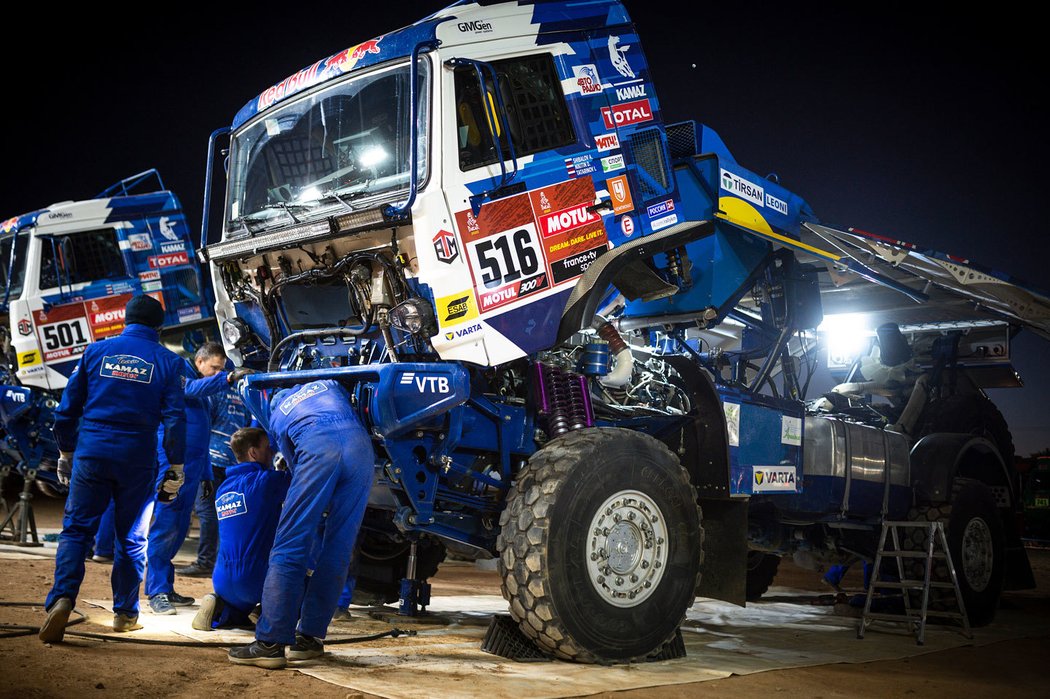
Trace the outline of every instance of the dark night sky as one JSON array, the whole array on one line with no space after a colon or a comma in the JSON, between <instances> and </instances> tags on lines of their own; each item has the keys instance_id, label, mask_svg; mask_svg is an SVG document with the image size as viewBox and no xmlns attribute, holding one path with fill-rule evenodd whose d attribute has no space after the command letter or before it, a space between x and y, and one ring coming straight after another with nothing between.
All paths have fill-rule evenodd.
<instances>
[{"instance_id":1,"label":"dark night sky","mask_svg":"<svg viewBox=\"0 0 1050 699\"><path fill-rule=\"evenodd\" d=\"M740 163L760 174L776 172L785 186L806 198L821 219L908 240L973 259L1048 289L1044 268L1049 250L1040 209L1047 190L1047 110L1041 106L1043 40L1032 17L987 12L977 15L890 4L793 8L787 3L696 3L692 12L682 12L684 4L626 1L641 34L667 121L693 117L717 129ZM156 166L183 202L192 228L199 227L207 137L213 129L228 124L237 110L263 89L322 57L405 24L443 6L443 2L392 3L307 3L266 11L266 3L219 5L205 17L185 12L147 19L109 3L113 24L99 28L98 7L58 14L39 2L40 16L7 29L4 52L4 167L0 201L0 219L59 201L89 197L123 176ZM1014 345L1016 367L1026 380L1027 388L993 393L1011 425L1021 455L1050 446L1048 342L1023 332Z\"/></svg>"}]
</instances>

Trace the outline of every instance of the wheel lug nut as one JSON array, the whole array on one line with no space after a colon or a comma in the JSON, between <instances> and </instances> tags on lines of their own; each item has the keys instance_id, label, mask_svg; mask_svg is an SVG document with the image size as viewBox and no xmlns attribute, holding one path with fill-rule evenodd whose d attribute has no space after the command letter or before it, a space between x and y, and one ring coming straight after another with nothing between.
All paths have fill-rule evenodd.
<instances>
[{"instance_id":1,"label":"wheel lug nut","mask_svg":"<svg viewBox=\"0 0 1050 699\"><path fill-rule=\"evenodd\" d=\"M602 534L602 532L601 528L595 528L594 531L594 535L596 535L597 536Z\"/></svg>"},{"instance_id":2,"label":"wheel lug nut","mask_svg":"<svg viewBox=\"0 0 1050 699\"><path fill-rule=\"evenodd\" d=\"M633 521L634 520L636 519L636 515L634 512L630 512L628 516L628 519Z\"/></svg>"},{"instance_id":3,"label":"wheel lug nut","mask_svg":"<svg viewBox=\"0 0 1050 699\"><path fill-rule=\"evenodd\" d=\"M630 599L634 599L636 596L636 592L632 591L628 594L628 596Z\"/></svg>"},{"instance_id":4,"label":"wheel lug nut","mask_svg":"<svg viewBox=\"0 0 1050 699\"><path fill-rule=\"evenodd\" d=\"M650 588L651 586L651 581L647 581L649 580L645 581L644 586L646 588Z\"/></svg>"},{"instance_id":5,"label":"wheel lug nut","mask_svg":"<svg viewBox=\"0 0 1050 699\"><path fill-rule=\"evenodd\" d=\"M658 516L654 515L651 517L651 521L654 523L658 522L659 520Z\"/></svg>"},{"instance_id":6,"label":"wheel lug nut","mask_svg":"<svg viewBox=\"0 0 1050 699\"><path fill-rule=\"evenodd\" d=\"M605 578L603 576L599 575L597 578L597 581L599 584L603 584L605 582Z\"/></svg>"},{"instance_id":7,"label":"wheel lug nut","mask_svg":"<svg viewBox=\"0 0 1050 699\"><path fill-rule=\"evenodd\" d=\"M664 539L662 538L657 538L656 544L660 545L664 544Z\"/></svg>"},{"instance_id":8,"label":"wheel lug nut","mask_svg":"<svg viewBox=\"0 0 1050 699\"><path fill-rule=\"evenodd\" d=\"M591 552L590 559L592 561L597 561L599 557L600 556L596 553Z\"/></svg>"},{"instance_id":9,"label":"wheel lug nut","mask_svg":"<svg viewBox=\"0 0 1050 699\"><path fill-rule=\"evenodd\" d=\"M659 568L662 566L661 562L657 561L653 564L654 569Z\"/></svg>"},{"instance_id":10,"label":"wheel lug nut","mask_svg":"<svg viewBox=\"0 0 1050 699\"><path fill-rule=\"evenodd\" d=\"M641 566L644 570L645 569L649 568L649 564L650 565L648 561L643 561L641 562Z\"/></svg>"},{"instance_id":11,"label":"wheel lug nut","mask_svg":"<svg viewBox=\"0 0 1050 699\"><path fill-rule=\"evenodd\" d=\"M617 577L616 579L616 583L618 586L623 584L623 582L624 582L622 577Z\"/></svg>"},{"instance_id":12,"label":"wheel lug nut","mask_svg":"<svg viewBox=\"0 0 1050 699\"><path fill-rule=\"evenodd\" d=\"M619 513L616 513L613 518L615 522L620 522L622 518L621 517Z\"/></svg>"},{"instance_id":13,"label":"wheel lug nut","mask_svg":"<svg viewBox=\"0 0 1050 699\"><path fill-rule=\"evenodd\" d=\"M630 581L633 583L637 582L638 580L638 576L634 574L633 573L630 577Z\"/></svg>"}]
</instances>

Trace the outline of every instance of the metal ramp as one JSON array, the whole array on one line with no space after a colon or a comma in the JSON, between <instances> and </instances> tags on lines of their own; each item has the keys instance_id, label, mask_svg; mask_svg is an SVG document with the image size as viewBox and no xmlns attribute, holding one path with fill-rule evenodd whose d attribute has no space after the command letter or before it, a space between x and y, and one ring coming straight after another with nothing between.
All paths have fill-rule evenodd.
<instances>
[{"instance_id":1,"label":"metal ramp","mask_svg":"<svg viewBox=\"0 0 1050 699\"><path fill-rule=\"evenodd\" d=\"M950 554L942 522L884 521L874 565L874 576L867 590L865 605L857 634L858 639L863 639L866 628L871 621L904 622L913 625L918 645L924 645L927 620L931 617L951 619L962 622L962 634L968 638L973 638L959 587L956 572ZM904 613L871 612L873 596L876 587L902 590ZM902 530L922 529L926 531L926 551L903 550L900 544L900 531ZM957 611L929 610L931 589L953 590ZM898 576L898 582L876 582L883 558L896 559ZM906 559L920 559L925 561L922 581L907 577L904 563ZM935 580L933 575L934 563L940 560L945 561L950 580ZM910 593L921 591L921 602L918 609L913 606ZM886 548L888 533L892 541L892 548Z\"/></svg>"}]
</instances>

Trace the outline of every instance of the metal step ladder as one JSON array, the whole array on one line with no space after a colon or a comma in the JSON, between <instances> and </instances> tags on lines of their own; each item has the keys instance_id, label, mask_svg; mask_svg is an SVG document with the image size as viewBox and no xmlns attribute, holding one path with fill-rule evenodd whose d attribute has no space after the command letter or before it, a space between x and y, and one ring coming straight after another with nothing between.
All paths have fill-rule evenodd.
<instances>
[{"instance_id":1,"label":"metal step ladder","mask_svg":"<svg viewBox=\"0 0 1050 699\"><path fill-rule=\"evenodd\" d=\"M963 636L973 638L943 526L940 522L884 521L874 565L874 574L867 591L865 604L857 635L858 639L863 639L866 626L873 620L910 623L914 628L918 645L924 645L927 619L933 617L961 620ZM904 614L897 614L872 612L871 608L875 587L882 588L899 589L903 592ZM958 611L929 610L930 589L944 589L953 590ZM904 551L900 544L900 530L910 530L921 529L926 530L926 551ZM896 559L899 582L877 582L883 558ZM923 580L909 579L905 574L904 559L925 559ZM932 579L934 562L944 559L951 581ZM910 591L921 591L921 606L917 609L912 606ZM887 533L892 541L892 548L886 549Z\"/></svg>"}]
</instances>

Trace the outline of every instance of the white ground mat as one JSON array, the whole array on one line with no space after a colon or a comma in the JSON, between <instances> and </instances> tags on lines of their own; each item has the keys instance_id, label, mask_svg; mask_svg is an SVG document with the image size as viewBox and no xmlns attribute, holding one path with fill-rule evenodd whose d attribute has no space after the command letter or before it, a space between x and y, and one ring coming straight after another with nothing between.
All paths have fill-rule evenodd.
<instances>
[{"instance_id":1,"label":"white ground mat","mask_svg":"<svg viewBox=\"0 0 1050 699\"><path fill-rule=\"evenodd\" d=\"M498 596L436 596L430 609L449 624L401 624L401 628L416 628L418 635L349 645L328 643L326 658L298 666L297 671L349 689L392 698L529 696L538 699L696 682L769 670L836 663L853 663L902 658L964 645L980 645L1044 633L1037 619L1028 618L1023 611L1001 610L994 625L976 630L971 641L954 629L928 626L925 645L919 647L903 625L873 624L862 641L856 638L857 619L836 614L835 607L810 605L813 594L773 586L764 601L744 608L700 598L690 611L683 629L687 658L626 666L601 667L558 662L517 663L478 650L491 614L507 612L506 602ZM187 638L216 642L247 642L252 636L246 631L198 632L190 628L193 608L181 609L177 616L153 616L146 607L140 619L146 628L133 634L151 638ZM328 640L379 633L391 627L385 622L365 618L333 623ZM108 609L108 601L84 601ZM90 615L92 607L81 605Z\"/></svg>"}]
</instances>

